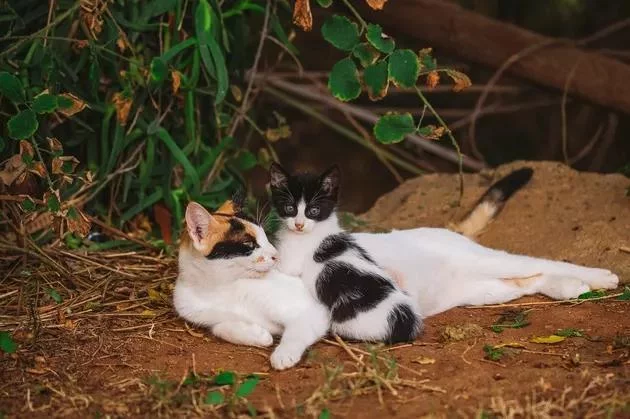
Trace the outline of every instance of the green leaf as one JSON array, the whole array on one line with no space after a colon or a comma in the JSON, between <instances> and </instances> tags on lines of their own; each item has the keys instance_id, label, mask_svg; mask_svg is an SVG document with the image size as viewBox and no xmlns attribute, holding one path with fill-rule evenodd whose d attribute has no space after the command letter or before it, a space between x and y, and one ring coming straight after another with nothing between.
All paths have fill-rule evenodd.
<instances>
[{"instance_id":1,"label":"green leaf","mask_svg":"<svg viewBox=\"0 0 630 419\"><path fill-rule=\"evenodd\" d=\"M196 191L200 190L200 179L197 171L185 154L165 129L160 127L156 133L157 137L161 139L167 147L173 156L182 166L187 176L192 181Z\"/></svg>"},{"instance_id":2,"label":"green leaf","mask_svg":"<svg viewBox=\"0 0 630 419\"><path fill-rule=\"evenodd\" d=\"M7 125L10 137L18 140L31 138L38 128L38 123L36 115L32 110L27 109L10 118Z\"/></svg>"},{"instance_id":3,"label":"green leaf","mask_svg":"<svg viewBox=\"0 0 630 419\"><path fill-rule=\"evenodd\" d=\"M204 403L206 404L213 405L217 405L221 404L225 401L225 397L224 396L221 392L217 391L211 391L213 392L208 392L205 398Z\"/></svg>"},{"instance_id":4,"label":"green leaf","mask_svg":"<svg viewBox=\"0 0 630 419\"><path fill-rule=\"evenodd\" d=\"M624 301L630 301L630 287L626 286L624 289L623 293L617 299L617 300Z\"/></svg>"},{"instance_id":5,"label":"green leaf","mask_svg":"<svg viewBox=\"0 0 630 419\"><path fill-rule=\"evenodd\" d=\"M417 55L412 50L406 49L394 51L389 58L389 65L388 69L389 73L389 78L395 85L408 88L414 87L419 75L419 61Z\"/></svg>"},{"instance_id":6,"label":"green leaf","mask_svg":"<svg viewBox=\"0 0 630 419\"><path fill-rule=\"evenodd\" d=\"M502 348L498 348L491 345L484 345L483 349L485 353L485 358L494 361L498 361L502 358L504 354L504 350Z\"/></svg>"},{"instance_id":7,"label":"green leaf","mask_svg":"<svg viewBox=\"0 0 630 419\"><path fill-rule=\"evenodd\" d=\"M48 94L41 94L35 98L32 104L32 109L36 112L41 114L46 113L50 113L56 110L58 106L58 100L56 95Z\"/></svg>"},{"instance_id":8,"label":"green leaf","mask_svg":"<svg viewBox=\"0 0 630 419\"><path fill-rule=\"evenodd\" d=\"M555 335L565 337L584 337L584 336L581 330L576 329L572 328L567 328L563 329L559 329L555 334Z\"/></svg>"},{"instance_id":9,"label":"green leaf","mask_svg":"<svg viewBox=\"0 0 630 419\"><path fill-rule=\"evenodd\" d=\"M205 67L209 74L217 80L217 89L214 104L217 105L223 101L227 93L229 86L229 79L224 55L219 44L212 34L212 15L210 6L207 0L200 0L195 12L195 28L199 47L198 49Z\"/></svg>"},{"instance_id":10,"label":"green leaf","mask_svg":"<svg viewBox=\"0 0 630 419\"><path fill-rule=\"evenodd\" d=\"M235 160L235 164L241 171L245 171L251 169L257 165L258 161L255 155L249 151L245 150L239 154Z\"/></svg>"},{"instance_id":11,"label":"green leaf","mask_svg":"<svg viewBox=\"0 0 630 419\"><path fill-rule=\"evenodd\" d=\"M150 69L151 81L157 83L161 83L167 77L168 73L168 68L165 60L160 57L154 57L151 62Z\"/></svg>"},{"instance_id":12,"label":"green leaf","mask_svg":"<svg viewBox=\"0 0 630 419\"><path fill-rule=\"evenodd\" d=\"M353 56L355 56L360 62L361 66L366 67L376 62L380 56L380 53L376 50L368 43L361 43L356 45L352 51Z\"/></svg>"},{"instance_id":13,"label":"green leaf","mask_svg":"<svg viewBox=\"0 0 630 419\"><path fill-rule=\"evenodd\" d=\"M332 4L332 0L317 0L317 2L321 7L326 8L327 8Z\"/></svg>"},{"instance_id":14,"label":"green leaf","mask_svg":"<svg viewBox=\"0 0 630 419\"><path fill-rule=\"evenodd\" d=\"M253 377L248 379L243 382L237 389L235 393L237 397L246 397L252 393L256 387L259 381L259 377L255 376Z\"/></svg>"},{"instance_id":15,"label":"green leaf","mask_svg":"<svg viewBox=\"0 0 630 419\"><path fill-rule=\"evenodd\" d=\"M60 96L57 96L58 103L58 107L61 109L66 109L71 108L74 104L74 102L69 98L68 97L59 95Z\"/></svg>"},{"instance_id":16,"label":"green leaf","mask_svg":"<svg viewBox=\"0 0 630 419\"><path fill-rule=\"evenodd\" d=\"M384 34L382 30L381 26L374 24L368 24L366 35L367 40L378 50L386 54L389 54L393 52L395 47L395 41L390 37Z\"/></svg>"},{"instance_id":17,"label":"green leaf","mask_svg":"<svg viewBox=\"0 0 630 419\"><path fill-rule=\"evenodd\" d=\"M191 37L173 46L167 51L163 53L161 57L165 62L169 62L172 59L178 54L183 51L187 48L196 44L197 42L196 37Z\"/></svg>"},{"instance_id":18,"label":"green leaf","mask_svg":"<svg viewBox=\"0 0 630 419\"><path fill-rule=\"evenodd\" d=\"M49 296L58 304L62 303L63 301L63 299L61 295L54 289L51 288L47 290Z\"/></svg>"},{"instance_id":19,"label":"green leaf","mask_svg":"<svg viewBox=\"0 0 630 419\"><path fill-rule=\"evenodd\" d=\"M55 194L50 194L46 201L46 204L49 211L55 213L59 211L60 209L60 204L59 200Z\"/></svg>"},{"instance_id":20,"label":"green leaf","mask_svg":"<svg viewBox=\"0 0 630 419\"><path fill-rule=\"evenodd\" d=\"M370 99L374 101L382 99L387 94L388 84L388 65L386 61L383 61L366 67L364 73L364 80L367 90Z\"/></svg>"},{"instance_id":21,"label":"green leaf","mask_svg":"<svg viewBox=\"0 0 630 419\"><path fill-rule=\"evenodd\" d=\"M226 371L219 374L214 377L214 383L221 386L226 385L233 385L235 382L236 376L234 372L228 371Z\"/></svg>"},{"instance_id":22,"label":"green leaf","mask_svg":"<svg viewBox=\"0 0 630 419\"><path fill-rule=\"evenodd\" d=\"M318 417L318 419L330 419L331 415L330 412L328 408L323 408Z\"/></svg>"},{"instance_id":23,"label":"green leaf","mask_svg":"<svg viewBox=\"0 0 630 419\"><path fill-rule=\"evenodd\" d=\"M15 104L20 104L24 103L25 99L25 92L22 84L18 78L11 74L3 71L4 72L0 72L0 94L8 99Z\"/></svg>"},{"instance_id":24,"label":"green leaf","mask_svg":"<svg viewBox=\"0 0 630 419\"><path fill-rule=\"evenodd\" d=\"M373 130L376 137L380 142L385 144L396 143L402 141L406 135L413 133L416 129L413 118L410 113L401 114L395 113L390 113L380 117L376 123Z\"/></svg>"},{"instance_id":25,"label":"green leaf","mask_svg":"<svg viewBox=\"0 0 630 419\"><path fill-rule=\"evenodd\" d=\"M580 300L586 300L590 299L599 298L605 296L605 291L593 290L593 291L589 291L582 294L578 296L579 301Z\"/></svg>"},{"instance_id":26,"label":"green leaf","mask_svg":"<svg viewBox=\"0 0 630 419\"><path fill-rule=\"evenodd\" d=\"M15 353L17 349L17 345L16 344L13 340L9 332L5 331L0 331L0 350L1 350L5 353Z\"/></svg>"},{"instance_id":27,"label":"green leaf","mask_svg":"<svg viewBox=\"0 0 630 419\"><path fill-rule=\"evenodd\" d=\"M327 41L337 48L344 51L351 51L359 41L359 32L357 24L350 21L347 17L338 15L332 15L322 26L321 32L324 38Z\"/></svg>"},{"instance_id":28,"label":"green leaf","mask_svg":"<svg viewBox=\"0 0 630 419\"><path fill-rule=\"evenodd\" d=\"M361 92L361 87L358 70L353 60L349 57L341 60L334 65L329 76L328 86L333 96L342 101L348 101L357 98Z\"/></svg>"}]
</instances>

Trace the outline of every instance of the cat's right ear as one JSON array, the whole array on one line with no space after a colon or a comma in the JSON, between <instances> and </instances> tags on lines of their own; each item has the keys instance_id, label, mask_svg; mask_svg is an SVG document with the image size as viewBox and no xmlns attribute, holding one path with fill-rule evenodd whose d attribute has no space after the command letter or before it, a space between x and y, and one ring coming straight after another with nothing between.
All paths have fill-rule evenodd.
<instances>
[{"instance_id":1,"label":"cat's right ear","mask_svg":"<svg viewBox=\"0 0 630 419\"><path fill-rule=\"evenodd\" d=\"M188 232L194 246L197 250L201 250L203 246L202 244L203 240L207 237L212 228L212 225L217 222L212 215L202 206L195 202L191 202L187 205L185 218Z\"/></svg>"},{"instance_id":2,"label":"cat's right ear","mask_svg":"<svg viewBox=\"0 0 630 419\"><path fill-rule=\"evenodd\" d=\"M269 170L271 187L281 189L288 187L288 180L289 176L287 172L278 164L274 162L271 165Z\"/></svg>"}]
</instances>

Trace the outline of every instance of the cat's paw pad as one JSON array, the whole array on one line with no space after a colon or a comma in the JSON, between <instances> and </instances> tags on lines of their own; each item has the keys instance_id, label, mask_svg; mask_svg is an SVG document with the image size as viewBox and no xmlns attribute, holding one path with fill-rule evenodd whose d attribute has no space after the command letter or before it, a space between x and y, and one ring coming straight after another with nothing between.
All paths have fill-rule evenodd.
<instances>
[{"instance_id":1,"label":"cat's paw pad","mask_svg":"<svg viewBox=\"0 0 630 419\"><path fill-rule=\"evenodd\" d=\"M291 367L295 365L300 361L302 354L301 352L289 347L278 346L275 351L271 354L270 361L273 368L277 370L283 370Z\"/></svg>"}]
</instances>

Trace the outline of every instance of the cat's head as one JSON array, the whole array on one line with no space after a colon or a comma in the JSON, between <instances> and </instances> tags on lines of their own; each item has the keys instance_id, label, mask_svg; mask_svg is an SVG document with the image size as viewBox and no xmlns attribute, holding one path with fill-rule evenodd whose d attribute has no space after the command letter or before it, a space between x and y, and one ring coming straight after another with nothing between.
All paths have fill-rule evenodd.
<instances>
[{"instance_id":1,"label":"cat's head","mask_svg":"<svg viewBox=\"0 0 630 419\"><path fill-rule=\"evenodd\" d=\"M308 233L314 229L317 223L327 220L333 214L337 204L340 176L339 166L334 165L321 174L306 173L291 175L278 164L273 163L270 169L270 181L273 205L279 215L283 220L288 229L299 234Z\"/></svg>"},{"instance_id":2,"label":"cat's head","mask_svg":"<svg viewBox=\"0 0 630 419\"><path fill-rule=\"evenodd\" d=\"M210 261L223 261L232 268L237 270L239 274L256 276L270 270L277 262L277 250L270 244L264 231L261 227L242 214L237 203L231 200L224 203L215 213L211 214L202 206L195 202L190 202L187 207L185 219L188 236L191 245L201 256Z\"/></svg>"}]
</instances>

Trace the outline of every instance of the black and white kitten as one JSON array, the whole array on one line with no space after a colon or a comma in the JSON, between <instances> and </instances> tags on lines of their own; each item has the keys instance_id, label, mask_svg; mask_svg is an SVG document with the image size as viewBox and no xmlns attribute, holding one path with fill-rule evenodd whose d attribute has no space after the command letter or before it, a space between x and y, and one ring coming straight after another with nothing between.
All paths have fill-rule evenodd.
<instances>
[{"instance_id":1,"label":"black and white kitten","mask_svg":"<svg viewBox=\"0 0 630 419\"><path fill-rule=\"evenodd\" d=\"M339 181L339 169L335 165L319 177L309 174L290 176L278 164L271 166L271 187L273 204L280 217L286 221L278 236L280 254L284 253L288 257L281 257L278 269L287 274L299 276L312 295L329 310L331 321L331 331L347 338L368 341L384 341L390 343L414 340L419 334L422 324L413 299L399 288L392 276L378 265L366 250L359 245L351 235L342 232L334 215L338 197Z\"/></svg>"}]
</instances>

